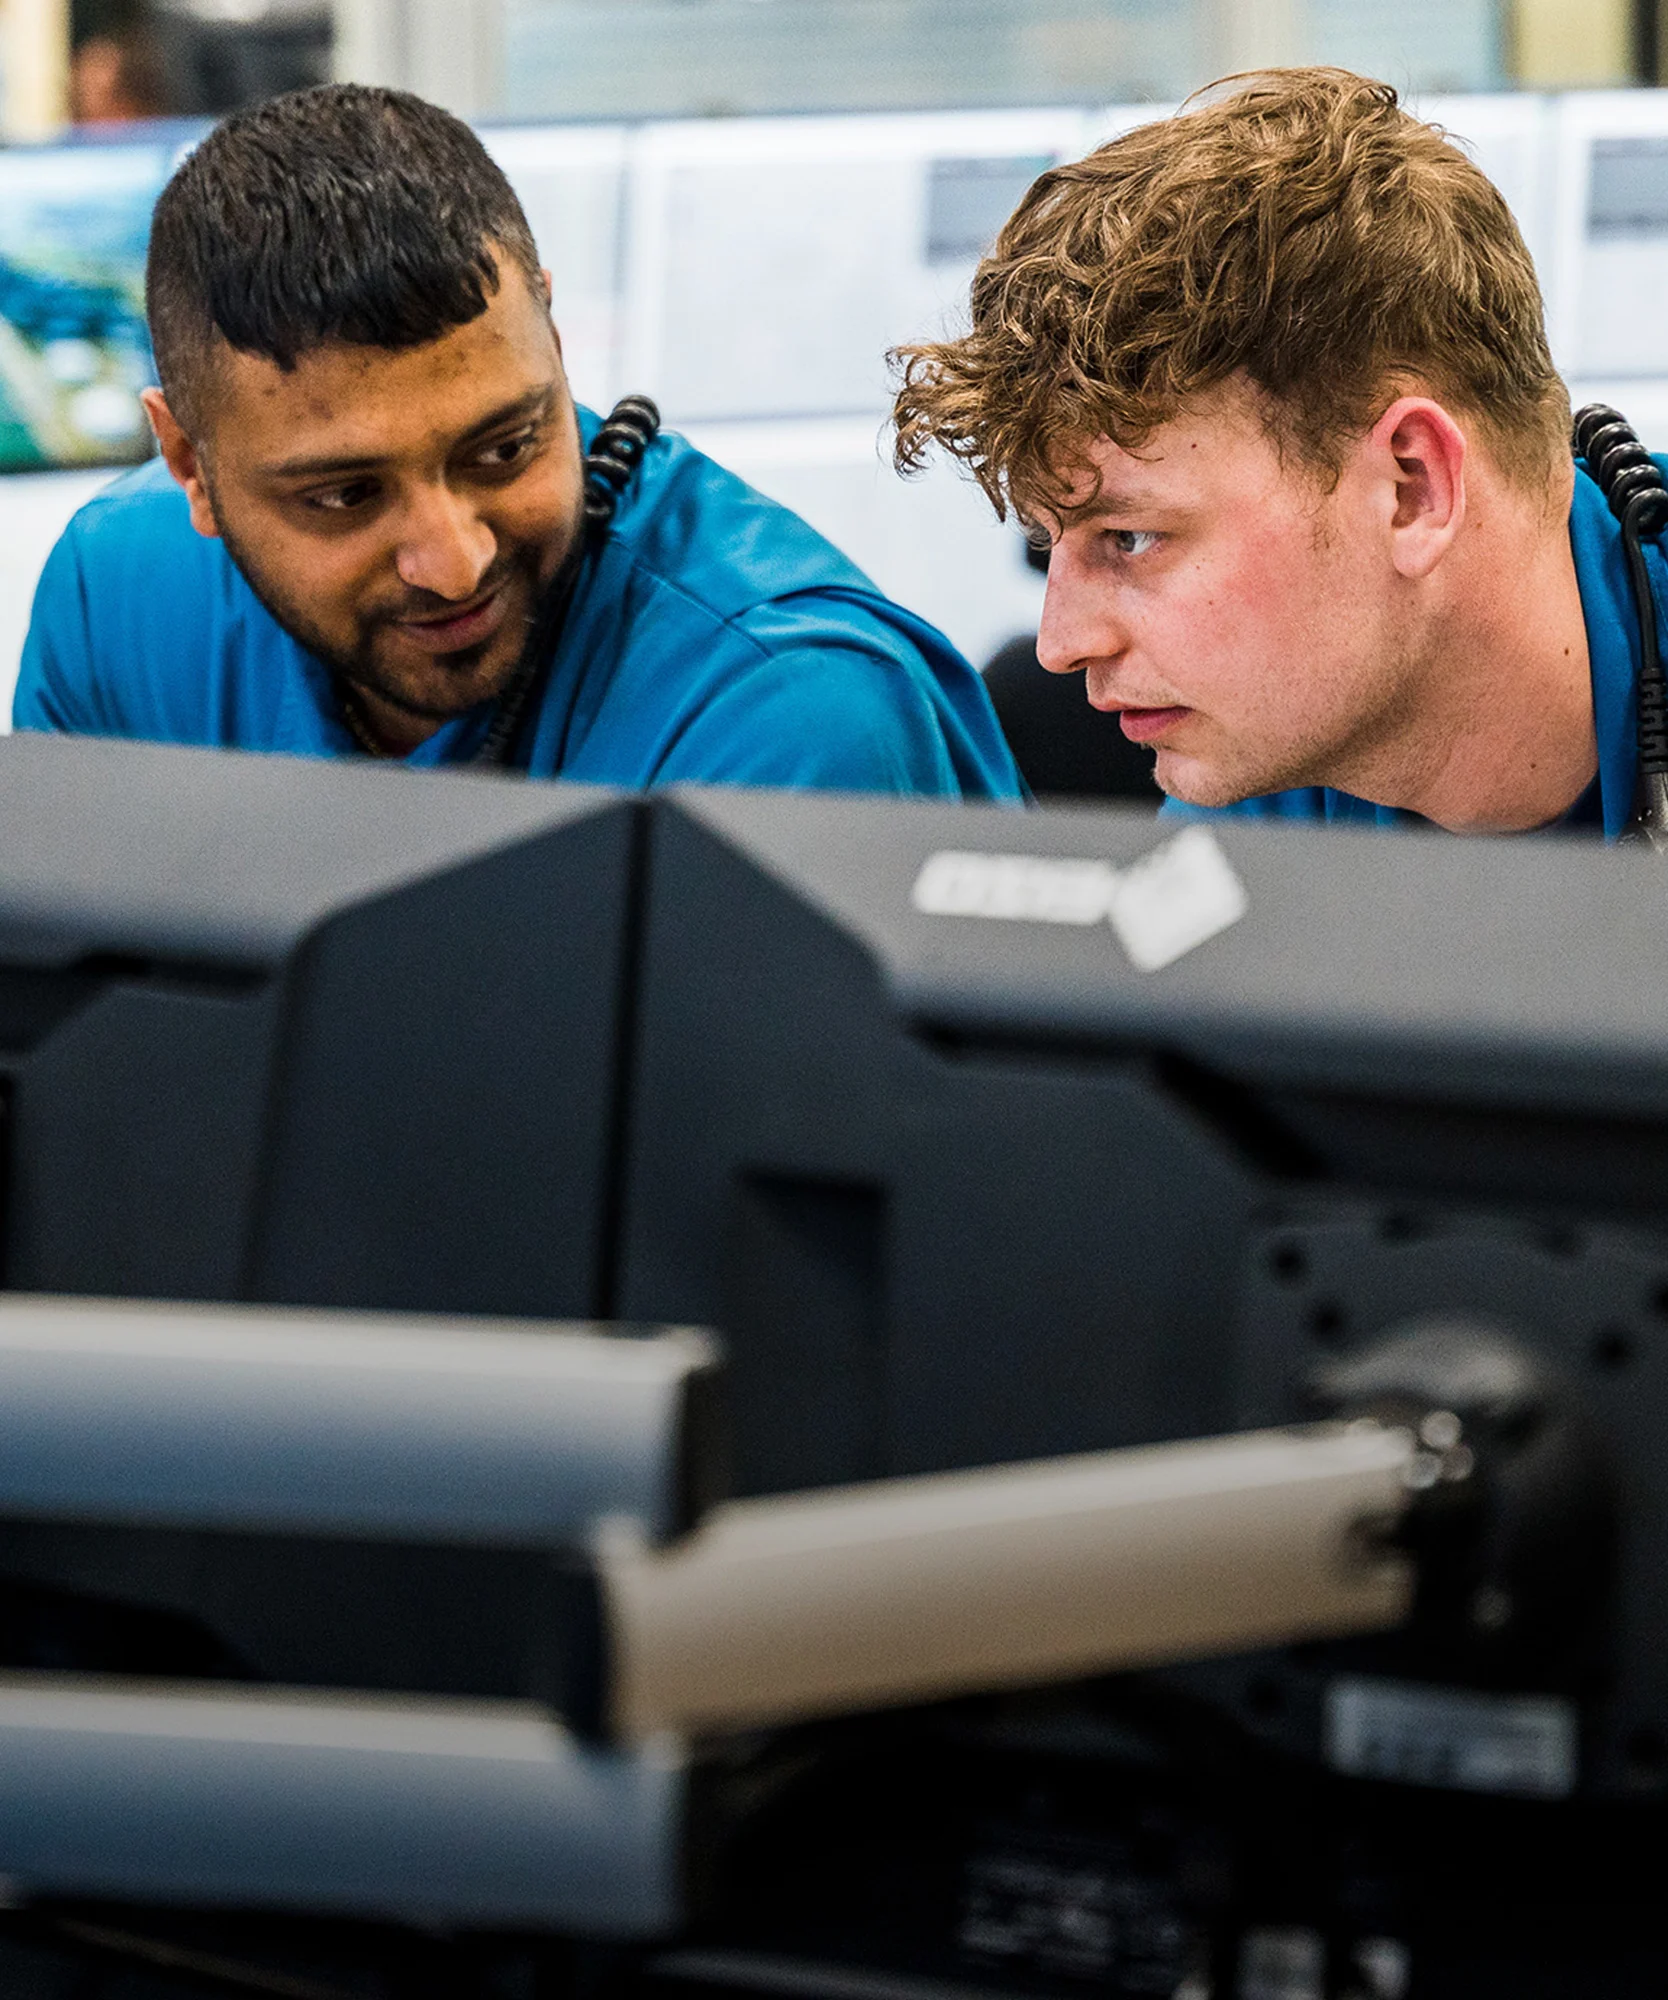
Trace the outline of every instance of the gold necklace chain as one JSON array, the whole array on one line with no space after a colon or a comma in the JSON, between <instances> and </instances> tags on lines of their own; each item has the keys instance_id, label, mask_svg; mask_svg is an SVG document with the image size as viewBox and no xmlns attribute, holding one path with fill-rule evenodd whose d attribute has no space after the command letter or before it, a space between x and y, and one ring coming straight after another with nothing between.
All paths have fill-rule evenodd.
<instances>
[{"instance_id":1,"label":"gold necklace chain","mask_svg":"<svg viewBox=\"0 0 1668 2000\"><path fill-rule=\"evenodd\" d=\"M359 747L368 755L386 758L392 754L376 737L362 714L357 697L350 684L343 681L339 683L339 703L343 721Z\"/></svg>"}]
</instances>

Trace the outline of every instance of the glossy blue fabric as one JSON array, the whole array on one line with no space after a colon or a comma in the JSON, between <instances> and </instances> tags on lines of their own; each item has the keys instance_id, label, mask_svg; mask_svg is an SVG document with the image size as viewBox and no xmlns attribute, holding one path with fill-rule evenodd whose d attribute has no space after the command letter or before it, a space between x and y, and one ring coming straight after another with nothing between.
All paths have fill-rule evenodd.
<instances>
[{"instance_id":1,"label":"glossy blue fabric","mask_svg":"<svg viewBox=\"0 0 1668 2000\"><path fill-rule=\"evenodd\" d=\"M1598 487L1578 461L1570 520L1570 539L1589 646L1603 826L1606 837L1613 840L1624 827L1631 809L1636 774L1636 687L1640 664L1637 622L1618 525ZM1255 797L1224 808L1206 809L1168 800L1161 811L1172 816L1203 818L1222 816L1290 818L1386 827L1429 824L1416 815L1370 803L1347 793L1321 788L1305 788ZM1646 556L1657 592L1659 642L1668 658L1668 626L1662 615L1668 603L1668 568L1659 545L1647 545ZM1656 460L1668 472L1668 457Z\"/></svg>"},{"instance_id":2,"label":"glossy blue fabric","mask_svg":"<svg viewBox=\"0 0 1668 2000\"><path fill-rule=\"evenodd\" d=\"M932 627L888 601L816 532L673 435L652 445L598 553L588 561L519 755L533 775L635 787L690 781L1014 800L1021 785L980 678ZM47 562L38 588L14 704L14 727L318 756L359 754L341 719L329 672L268 615L219 543L192 531L184 497L158 461L117 481L76 515ZM467 762L490 726L490 704L457 716L409 757L413 766ZM580 413L587 441L599 420Z\"/></svg>"}]
</instances>

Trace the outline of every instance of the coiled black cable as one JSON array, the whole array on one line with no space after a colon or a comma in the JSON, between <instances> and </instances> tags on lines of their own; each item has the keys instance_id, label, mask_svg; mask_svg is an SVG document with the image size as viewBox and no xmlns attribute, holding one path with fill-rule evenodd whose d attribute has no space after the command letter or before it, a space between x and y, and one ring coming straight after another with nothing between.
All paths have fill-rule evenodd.
<instances>
[{"instance_id":1,"label":"coiled black cable","mask_svg":"<svg viewBox=\"0 0 1668 2000\"><path fill-rule=\"evenodd\" d=\"M488 732L470 762L476 767L503 767L512 759L532 695L547 674L583 565L599 546L614 518L620 499L660 428L660 413L651 398L635 393L619 400L598 430L584 459L583 530L570 557L544 597L520 665L499 698Z\"/></svg>"},{"instance_id":2,"label":"coiled black cable","mask_svg":"<svg viewBox=\"0 0 1668 2000\"><path fill-rule=\"evenodd\" d=\"M604 531L611 522L620 497L660 429L660 415L656 404L647 396L633 394L620 399L597 432L585 460L585 509L587 522L593 532Z\"/></svg>"},{"instance_id":3,"label":"coiled black cable","mask_svg":"<svg viewBox=\"0 0 1668 2000\"><path fill-rule=\"evenodd\" d=\"M1638 621L1641 664L1637 693L1637 776L1631 813L1620 838L1625 842L1649 844L1656 851L1668 854L1668 679L1664 675L1658 642L1657 606L1644 552L1644 539L1658 537L1668 525L1668 483L1638 436L1617 410L1605 404L1590 404L1577 413L1573 426L1572 447L1600 488L1619 523Z\"/></svg>"}]
</instances>

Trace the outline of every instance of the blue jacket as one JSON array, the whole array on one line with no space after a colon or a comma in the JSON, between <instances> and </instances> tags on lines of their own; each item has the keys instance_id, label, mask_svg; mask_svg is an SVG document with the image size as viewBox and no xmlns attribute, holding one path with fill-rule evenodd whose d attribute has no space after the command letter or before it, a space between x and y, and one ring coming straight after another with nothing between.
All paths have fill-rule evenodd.
<instances>
[{"instance_id":1,"label":"blue jacket","mask_svg":"<svg viewBox=\"0 0 1668 2000\"><path fill-rule=\"evenodd\" d=\"M1570 520L1571 543L1589 647L1603 825L1606 838L1615 839L1631 813L1636 774L1636 685L1640 666L1637 621L1618 525L1596 483L1578 462ZM1220 815L1274 817L1381 826L1428 824L1415 815L1326 788L1311 787L1254 797L1223 808L1206 809L1171 800L1162 810L1169 815L1206 818ZM1668 660L1668 629L1661 614L1668 601L1668 568L1659 545L1647 545L1646 556L1657 592L1659 642ZM1668 458L1657 460L1668 471Z\"/></svg>"},{"instance_id":2,"label":"blue jacket","mask_svg":"<svg viewBox=\"0 0 1668 2000\"><path fill-rule=\"evenodd\" d=\"M532 774L636 787L678 780L1016 800L1021 784L979 677L933 628L889 601L811 528L672 435L652 445L596 557L588 560L519 755ZM222 543L193 532L184 496L157 460L104 491L75 516L44 567L13 705L15 727L319 756L359 754L341 720L330 672L276 623L241 577ZM456 717L410 755L413 766L466 762L490 726L490 704ZM599 420L580 412L587 442Z\"/></svg>"}]
</instances>

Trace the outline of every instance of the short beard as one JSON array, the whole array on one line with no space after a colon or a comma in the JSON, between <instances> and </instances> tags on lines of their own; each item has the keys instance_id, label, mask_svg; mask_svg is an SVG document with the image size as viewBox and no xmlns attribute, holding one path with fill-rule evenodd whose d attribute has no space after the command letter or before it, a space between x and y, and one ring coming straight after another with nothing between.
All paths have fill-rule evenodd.
<instances>
[{"instance_id":1,"label":"short beard","mask_svg":"<svg viewBox=\"0 0 1668 2000\"><path fill-rule=\"evenodd\" d=\"M256 560L215 508L217 526L231 560L259 602L285 633L325 666L340 681L371 694L401 712L428 722L443 723L470 709L498 698L524 674L547 622L543 612L552 595L563 587L573 556L567 555L549 584L541 585L542 554L532 550L521 552L503 569L502 582L509 582L519 574L527 578L530 610L522 645L488 688L472 693L468 701L443 705L416 701L382 672L375 658L376 625L363 629L357 646L349 651L332 645L315 624L264 577ZM496 641L495 637L447 657L466 675Z\"/></svg>"}]
</instances>

